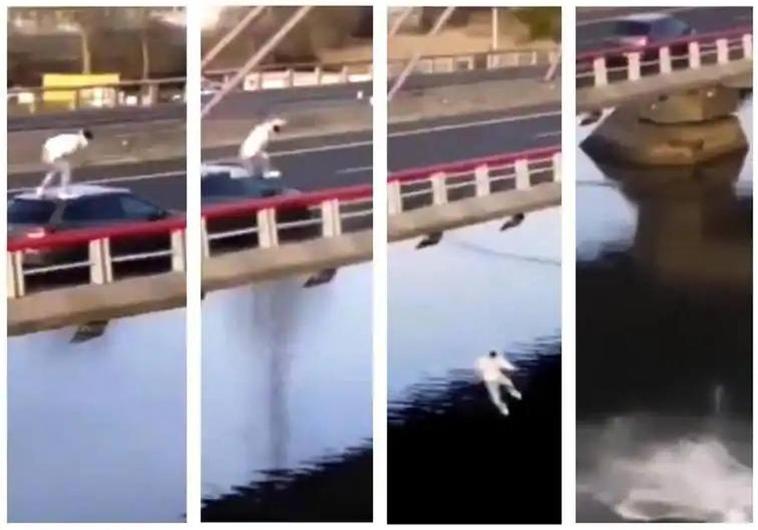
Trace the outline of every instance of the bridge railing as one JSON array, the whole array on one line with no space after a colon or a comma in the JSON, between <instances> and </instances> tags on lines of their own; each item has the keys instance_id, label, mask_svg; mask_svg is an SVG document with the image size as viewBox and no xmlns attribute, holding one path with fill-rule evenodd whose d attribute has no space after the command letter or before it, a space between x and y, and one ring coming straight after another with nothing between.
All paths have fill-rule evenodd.
<instances>
[{"instance_id":1,"label":"bridge railing","mask_svg":"<svg viewBox=\"0 0 758 530\"><path fill-rule=\"evenodd\" d=\"M347 233L370 229L372 225L372 186L360 185L309 193L243 201L203 208L201 225L203 254L206 259L226 252L256 248L270 248L293 243L317 239L334 237Z\"/></svg>"},{"instance_id":2,"label":"bridge railing","mask_svg":"<svg viewBox=\"0 0 758 530\"><path fill-rule=\"evenodd\" d=\"M502 69L519 67L538 66L548 67L558 61L560 53L557 49L538 49L533 50L499 50L462 54L447 54L423 56L417 61L412 74L437 74L484 70ZM388 78L391 79L398 76L403 70L408 61L402 60L389 60L388 65Z\"/></svg>"},{"instance_id":3,"label":"bridge railing","mask_svg":"<svg viewBox=\"0 0 758 530\"><path fill-rule=\"evenodd\" d=\"M620 82L636 81L644 77L666 75L678 70L699 68L706 65L722 65L735 61L752 59L752 28L746 27L711 33L697 34L680 39L659 42L641 47L603 49L578 54L576 60L577 88L601 87Z\"/></svg>"},{"instance_id":4,"label":"bridge railing","mask_svg":"<svg viewBox=\"0 0 758 530\"><path fill-rule=\"evenodd\" d=\"M341 63L302 63L263 65L245 77L242 86L243 91L252 91L301 87L324 86L339 84L366 82L372 80L373 65L371 61L353 61ZM212 89L213 85L222 86L226 81L237 73L237 69L208 70L202 74Z\"/></svg>"},{"instance_id":5,"label":"bridge railing","mask_svg":"<svg viewBox=\"0 0 758 530\"><path fill-rule=\"evenodd\" d=\"M14 87L7 91L8 112L9 116L20 116L33 115L51 112L71 111L85 109L110 109L122 107L148 107L160 104L184 103L186 78L180 77L142 80L128 80L117 82L67 87L61 86L39 87ZM69 94L64 97L46 97L57 93Z\"/></svg>"},{"instance_id":6,"label":"bridge railing","mask_svg":"<svg viewBox=\"0 0 758 530\"><path fill-rule=\"evenodd\" d=\"M429 167L401 171L391 174L388 183L388 202L389 214L393 215L425 207L441 205L468 198L482 197L501 192L526 190L543 183L560 181L561 156L559 147L549 147L520 152L475 159Z\"/></svg>"},{"instance_id":7,"label":"bridge railing","mask_svg":"<svg viewBox=\"0 0 758 530\"><path fill-rule=\"evenodd\" d=\"M19 298L35 292L73 285L106 284L128 277L174 271L185 272L185 218L176 218L152 222L144 222L92 229L73 230L45 235L31 233L26 236L9 238L7 245L7 272L8 298Z\"/></svg>"}]
</instances>

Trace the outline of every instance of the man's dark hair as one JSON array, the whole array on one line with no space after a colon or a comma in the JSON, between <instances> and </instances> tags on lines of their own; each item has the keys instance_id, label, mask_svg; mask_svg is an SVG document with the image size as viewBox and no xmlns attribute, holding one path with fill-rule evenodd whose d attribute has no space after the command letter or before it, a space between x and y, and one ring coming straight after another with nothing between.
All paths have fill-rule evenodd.
<instances>
[{"instance_id":1,"label":"man's dark hair","mask_svg":"<svg viewBox=\"0 0 758 530\"><path fill-rule=\"evenodd\" d=\"M497 356L497 352L493 350L489 352L489 356L493 358Z\"/></svg>"},{"instance_id":2,"label":"man's dark hair","mask_svg":"<svg viewBox=\"0 0 758 530\"><path fill-rule=\"evenodd\" d=\"M273 131L277 133L279 133L281 129L281 126L279 125L274 125L273 127Z\"/></svg>"},{"instance_id":3,"label":"man's dark hair","mask_svg":"<svg viewBox=\"0 0 758 530\"><path fill-rule=\"evenodd\" d=\"M92 132L88 129L84 129L81 131L83 136L88 140L92 140L94 136Z\"/></svg>"}]
</instances>

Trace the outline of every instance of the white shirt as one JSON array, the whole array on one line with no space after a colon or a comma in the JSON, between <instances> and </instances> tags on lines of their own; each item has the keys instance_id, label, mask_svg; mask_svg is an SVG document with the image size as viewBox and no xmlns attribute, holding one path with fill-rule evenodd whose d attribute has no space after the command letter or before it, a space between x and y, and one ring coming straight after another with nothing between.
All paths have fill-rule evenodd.
<instances>
[{"instance_id":1,"label":"white shirt","mask_svg":"<svg viewBox=\"0 0 758 530\"><path fill-rule=\"evenodd\" d=\"M511 371L516 371L517 369L514 365L507 360L504 356L500 354L493 358L488 355L479 358L476 362L476 368L480 375L484 381L497 381L503 377L502 370Z\"/></svg>"},{"instance_id":2,"label":"white shirt","mask_svg":"<svg viewBox=\"0 0 758 530\"><path fill-rule=\"evenodd\" d=\"M82 133L67 133L57 135L49 138L44 142L43 149L42 158L45 163L50 163L70 155L84 148L88 145L88 140Z\"/></svg>"},{"instance_id":3,"label":"white shirt","mask_svg":"<svg viewBox=\"0 0 758 530\"><path fill-rule=\"evenodd\" d=\"M283 126L285 121L277 118L262 123L253 128L240 146L239 155L240 159L248 159L256 156L263 152L268 144L275 126Z\"/></svg>"}]
</instances>

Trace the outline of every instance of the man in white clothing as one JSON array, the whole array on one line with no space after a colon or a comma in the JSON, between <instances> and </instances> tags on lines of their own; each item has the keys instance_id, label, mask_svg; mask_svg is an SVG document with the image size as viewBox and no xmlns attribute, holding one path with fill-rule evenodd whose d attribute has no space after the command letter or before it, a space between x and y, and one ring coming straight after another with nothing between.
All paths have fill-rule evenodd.
<instances>
[{"instance_id":1,"label":"man in white clothing","mask_svg":"<svg viewBox=\"0 0 758 530\"><path fill-rule=\"evenodd\" d=\"M56 174L60 174L62 192L65 194L71 178L71 169L70 160L73 155L87 147L89 143L93 138L92 132L87 129L83 129L76 133L69 133L61 134L48 138L43 145L42 154L42 160L49 168L47 173L41 184L37 189L37 195L42 196L51 183Z\"/></svg>"},{"instance_id":2,"label":"man in white clothing","mask_svg":"<svg viewBox=\"0 0 758 530\"><path fill-rule=\"evenodd\" d=\"M503 371L515 372L517 368L505 358L505 356L492 350L487 356L480 357L476 362L476 368L486 387L493 403L500 411L504 415L508 415L509 411L507 406L503 400L501 394L501 386L505 387L509 394L516 399L521 399L521 394L515 387L513 383L510 379Z\"/></svg>"},{"instance_id":3,"label":"man in white clothing","mask_svg":"<svg viewBox=\"0 0 758 530\"><path fill-rule=\"evenodd\" d=\"M272 136L279 133L284 125L286 124L285 120L278 118L273 118L262 123L253 128L240 146L239 155L240 160L251 175L255 175L259 172L265 178L274 178L279 177L281 173L271 167L269 156L265 150Z\"/></svg>"}]
</instances>

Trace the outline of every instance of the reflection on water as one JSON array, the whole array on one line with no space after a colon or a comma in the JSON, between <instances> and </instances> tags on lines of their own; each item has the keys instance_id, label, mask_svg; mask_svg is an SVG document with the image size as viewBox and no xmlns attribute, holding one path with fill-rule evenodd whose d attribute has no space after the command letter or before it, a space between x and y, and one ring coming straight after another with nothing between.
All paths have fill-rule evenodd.
<instances>
[{"instance_id":1,"label":"reflection on water","mask_svg":"<svg viewBox=\"0 0 758 530\"><path fill-rule=\"evenodd\" d=\"M752 171L750 154L735 156L689 169L630 169L606 163L595 164L580 152L578 156L577 229L577 518L581 521L644 520L746 521L752 518L752 450ZM752 100L746 101L738 115L747 134L751 138ZM579 138L589 131L580 129Z\"/></svg>"},{"instance_id":2,"label":"reflection on water","mask_svg":"<svg viewBox=\"0 0 758 530\"><path fill-rule=\"evenodd\" d=\"M560 210L556 208L528 215L523 224L509 232L499 232L500 221L447 232L438 245L417 251L413 242L393 243L389 250L389 353L388 514L390 523L515 523L560 522ZM492 349L504 350L519 369L513 380L523 394L523 401L509 401L510 416L504 418L490 400L483 384L475 379L474 360Z\"/></svg>"},{"instance_id":3,"label":"reflection on water","mask_svg":"<svg viewBox=\"0 0 758 530\"><path fill-rule=\"evenodd\" d=\"M75 328L70 328L10 338L8 344L8 514L11 522L183 522L186 502L185 413L185 310L174 310L111 321L103 336L83 343L70 344Z\"/></svg>"},{"instance_id":4,"label":"reflection on water","mask_svg":"<svg viewBox=\"0 0 758 530\"><path fill-rule=\"evenodd\" d=\"M371 442L371 276L369 263L341 269L332 282L313 288L303 289L304 278L293 278L209 294L203 302L203 423L202 492L204 501L203 520L287 520L369 520L371 504L364 501L371 496ZM331 488L335 493L328 502L317 503L319 488Z\"/></svg>"}]
</instances>

